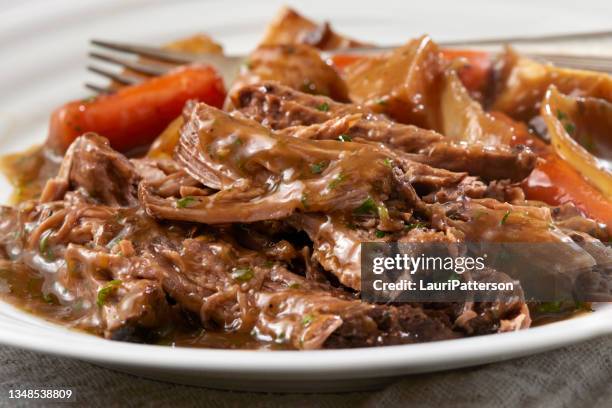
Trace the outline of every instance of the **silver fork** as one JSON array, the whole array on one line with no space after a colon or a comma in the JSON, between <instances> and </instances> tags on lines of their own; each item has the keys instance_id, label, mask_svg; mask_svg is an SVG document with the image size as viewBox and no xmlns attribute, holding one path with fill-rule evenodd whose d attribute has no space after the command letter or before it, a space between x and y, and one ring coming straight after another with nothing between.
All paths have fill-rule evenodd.
<instances>
[{"instance_id":1,"label":"silver fork","mask_svg":"<svg viewBox=\"0 0 612 408\"><path fill-rule=\"evenodd\" d=\"M118 66L136 73L140 76L114 72L96 65L88 65L88 70L123 85L131 85L139 82L148 77L162 75L178 65L194 63L207 63L215 67L221 74L226 84L231 83L236 76L240 66L248 59L246 55L193 54L176 51L167 50L157 47L119 42L104 41L93 39L91 44L102 49L116 51L133 56L128 57L94 51L90 52L89 56L93 59ZM512 37L481 39L441 42L440 45L445 47L486 46L510 44L549 43L572 40L587 40L608 37L612 37L612 31L598 31L592 32L569 34L559 34L540 36ZM598 71L612 73L612 56L601 56L549 53L528 52L522 54L543 62L549 62L562 67ZM340 54L364 55L378 53L393 49L398 46L377 46L327 51L322 51L321 54L324 59ZM86 83L87 88L97 93L108 93L113 92L113 88Z\"/></svg>"}]
</instances>

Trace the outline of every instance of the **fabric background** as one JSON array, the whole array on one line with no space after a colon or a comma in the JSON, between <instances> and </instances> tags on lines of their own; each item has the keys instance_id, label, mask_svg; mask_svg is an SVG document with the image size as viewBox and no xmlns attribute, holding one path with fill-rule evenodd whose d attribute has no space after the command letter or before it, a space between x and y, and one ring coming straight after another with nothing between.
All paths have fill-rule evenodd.
<instances>
[{"instance_id":1,"label":"fabric background","mask_svg":"<svg viewBox=\"0 0 612 408\"><path fill-rule=\"evenodd\" d=\"M0 347L0 406L15 406L8 398L9 389L71 388L75 391L77 402L66 406L111 407L139 407L143 406L162 407L175 406L236 407L393 407L397 406L453 408L490 406L499 407L612 407L612 337L604 337L550 352L501 363L431 374L409 376L399 379L380 391L364 393L322 394L265 394L233 392L178 385L144 379L98 367L91 364L69 359L39 354L8 347ZM17 406L42 406L41 402L19 401Z\"/></svg>"}]
</instances>

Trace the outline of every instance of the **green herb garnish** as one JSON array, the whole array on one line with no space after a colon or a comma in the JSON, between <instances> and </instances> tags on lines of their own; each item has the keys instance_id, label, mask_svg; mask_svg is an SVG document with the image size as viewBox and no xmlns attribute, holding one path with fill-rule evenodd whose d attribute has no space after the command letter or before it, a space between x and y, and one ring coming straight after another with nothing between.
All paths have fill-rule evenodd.
<instances>
[{"instance_id":1,"label":"green herb garnish","mask_svg":"<svg viewBox=\"0 0 612 408\"><path fill-rule=\"evenodd\" d=\"M567 114L564 112L558 109L557 110L557 118L560 120L564 120L568 118Z\"/></svg>"},{"instance_id":2,"label":"green herb garnish","mask_svg":"<svg viewBox=\"0 0 612 408\"><path fill-rule=\"evenodd\" d=\"M502 218L500 222L500 225L504 225L506 222L511 212L509 209L507 212L506 210L506 212Z\"/></svg>"},{"instance_id":3,"label":"green herb garnish","mask_svg":"<svg viewBox=\"0 0 612 408\"><path fill-rule=\"evenodd\" d=\"M118 288L122 284L122 280L111 280L104 285L98 292L97 297L97 305L101 307L104 305L109 295Z\"/></svg>"},{"instance_id":4,"label":"green herb garnish","mask_svg":"<svg viewBox=\"0 0 612 408\"><path fill-rule=\"evenodd\" d=\"M324 102L317 106L317 110L324 112L330 111L329 110L329 104L326 102Z\"/></svg>"},{"instance_id":5,"label":"green herb garnish","mask_svg":"<svg viewBox=\"0 0 612 408\"><path fill-rule=\"evenodd\" d=\"M568 134L573 134L575 130L575 125L572 123L566 123L564 126L565 129Z\"/></svg>"},{"instance_id":6,"label":"green herb garnish","mask_svg":"<svg viewBox=\"0 0 612 408\"><path fill-rule=\"evenodd\" d=\"M184 208L189 207L192 203L196 201L197 200L193 197L191 196L187 196L177 200L176 205L179 208Z\"/></svg>"},{"instance_id":7,"label":"green herb garnish","mask_svg":"<svg viewBox=\"0 0 612 408\"><path fill-rule=\"evenodd\" d=\"M51 261L54 259L54 255L50 247L49 242L50 237L54 231L50 230L46 230L42 235L39 244L39 249L41 254L43 254L43 255L46 260Z\"/></svg>"},{"instance_id":8,"label":"green herb garnish","mask_svg":"<svg viewBox=\"0 0 612 408\"><path fill-rule=\"evenodd\" d=\"M234 268L231 275L232 279L233 279L240 282L247 282L250 280L254 277L254 273L252 269L249 267L245 267L247 268Z\"/></svg>"},{"instance_id":9,"label":"green herb garnish","mask_svg":"<svg viewBox=\"0 0 612 408\"><path fill-rule=\"evenodd\" d=\"M352 140L352 139L349 135L343 134L342 134L337 138L342 142L351 142Z\"/></svg>"},{"instance_id":10,"label":"green herb garnish","mask_svg":"<svg viewBox=\"0 0 612 408\"><path fill-rule=\"evenodd\" d=\"M346 179L346 177L343 173L339 173L329 184L328 187L329 189L333 189L335 188Z\"/></svg>"},{"instance_id":11,"label":"green herb garnish","mask_svg":"<svg viewBox=\"0 0 612 408\"><path fill-rule=\"evenodd\" d=\"M388 167L392 167L392 162L389 158L385 158L383 161L383 164Z\"/></svg>"},{"instance_id":12,"label":"green herb garnish","mask_svg":"<svg viewBox=\"0 0 612 408\"><path fill-rule=\"evenodd\" d=\"M302 320L303 325L307 326L308 325L314 320L313 316L309 314L308 314L304 316Z\"/></svg>"},{"instance_id":13,"label":"green herb garnish","mask_svg":"<svg viewBox=\"0 0 612 408\"><path fill-rule=\"evenodd\" d=\"M328 166L328 162L324 161L321 162L313 164L310 165L311 172L314 174L319 174Z\"/></svg>"},{"instance_id":14,"label":"green herb garnish","mask_svg":"<svg viewBox=\"0 0 612 408\"><path fill-rule=\"evenodd\" d=\"M427 227L427 224L423 222L419 221L416 222L407 224L404 228L406 230L410 230L418 228L423 228Z\"/></svg>"},{"instance_id":15,"label":"green herb garnish","mask_svg":"<svg viewBox=\"0 0 612 408\"><path fill-rule=\"evenodd\" d=\"M378 238L382 238L385 237L386 233L386 232L380 230L376 230L375 232L375 236Z\"/></svg>"},{"instance_id":16,"label":"green herb garnish","mask_svg":"<svg viewBox=\"0 0 612 408\"><path fill-rule=\"evenodd\" d=\"M289 288L294 289L298 289L300 288L300 284L295 282L289 285Z\"/></svg>"},{"instance_id":17,"label":"green herb garnish","mask_svg":"<svg viewBox=\"0 0 612 408\"><path fill-rule=\"evenodd\" d=\"M375 213L377 209L377 207L375 201L370 197L367 198L367 199L363 201L361 205L353 211L357 214L362 214Z\"/></svg>"}]
</instances>

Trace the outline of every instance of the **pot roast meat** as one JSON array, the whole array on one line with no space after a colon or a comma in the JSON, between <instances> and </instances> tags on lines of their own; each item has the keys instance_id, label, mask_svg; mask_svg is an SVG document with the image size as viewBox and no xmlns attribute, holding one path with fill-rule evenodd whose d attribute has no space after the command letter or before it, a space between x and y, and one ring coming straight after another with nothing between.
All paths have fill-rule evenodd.
<instances>
[{"instance_id":1,"label":"pot roast meat","mask_svg":"<svg viewBox=\"0 0 612 408\"><path fill-rule=\"evenodd\" d=\"M320 124L334 119L343 121L348 116L355 118L342 134L343 138L359 142L371 142L382 143L396 152L413 153L409 159L438 167L479 176L486 180L505 179L520 180L530 174L536 163L536 156L531 150L522 146L510 147L505 145L487 146L481 143L469 144L462 142L454 142L433 131L422 129L415 126L393 122L381 114L374 113L371 108L353 104L339 103L324 97L305 94L275 83L266 82L237 88L230 96L234 107L247 116L273 129L284 129L287 134L296 133L293 127ZM338 139L338 135L331 132L302 132L297 137L310 138Z\"/></svg>"},{"instance_id":2,"label":"pot roast meat","mask_svg":"<svg viewBox=\"0 0 612 408\"><path fill-rule=\"evenodd\" d=\"M338 340L327 342L330 337L341 338L345 347L370 346L459 337L447 326L431 318L427 318L429 325L438 329L426 331L408 325L409 320L425 314L416 307L413 312L390 322L383 322L378 316L386 314L397 315L397 308L392 306L372 305L354 299L323 284L313 282L292 273L280 265L266 266L265 260L256 252L240 249L235 245L231 245L229 239L208 241L203 239L186 241L181 254L183 259L189 259L191 263L185 263L183 272L187 278L200 285L215 282L217 292L204 298L200 310L200 316L204 323L232 331L251 333L262 340L287 344L293 348L306 349L332 347ZM404 326L409 327L413 332L404 332Z\"/></svg>"},{"instance_id":3,"label":"pot roast meat","mask_svg":"<svg viewBox=\"0 0 612 408\"><path fill-rule=\"evenodd\" d=\"M391 173L394 157L388 150L369 145L326 140L304 140L273 132L253 121L244 118L237 114L231 115L202 104L195 104L186 109L186 122L177 148L176 157L190 175L206 186L220 191L209 196L190 197L188 203L158 197L143 183L140 188L141 198L150 214L160 218L207 223L248 222L287 217L298 209L305 212L348 211L355 210L369 199L380 204L391 194L393 180ZM428 183L429 174L420 174L424 165L415 163L414 177ZM414 166L406 161L405 166Z\"/></svg>"},{"instance_id":4,"label":"pot roast meat","mask_svg":"<svg viewBox=\"0 0 612 408\"><path fill-rule=\"evenodd\" d=\"M24 249L19 252L3 243L3 252L10 252L13 260L43 275L43 288L63 306L78 307L80 311L71 317L70 324L118 340L150 340L172 322L181 325L181 315L167 300L172 299L183 311L197 315L206 329L250 334L263 342L274 342L298 349L307 349L339 346L348 347L406 343L456 337L461 336L442 323L429 318L418 308L399 314L395 307L367 304L327 285L310 281L289 271L280 264L270 264L260 253L238 247L226 233L214 230L203 230L192 238L177 226L171 230L164 229L136 208L122 209L79 203L70 208L62 207L63 202L54 202L23 211L19 216L21 220L38 224L32 233L23 235L21 243ZM54 226L46 248L29 247L27 242L40 235L38 229ZM3 232L11 232L17 224L12 213L3 224ZM64 216L49 224L49 205ZM386 315L397 316L390 322L379 317ZM132 248L126 254L120 252L122 247ZM85 239L89 242L88 248L79 243ZM419 320L419 325L411 325L411 320ZM61 228L70 221L70 229ZM325 343L333 333L329 346ZM71 216L76 212L83 217Z\"/></svg>"},{"instance_id":5,"label":"pot roast meat","mask_svg":"<svg viewBox=\"0 0 612 408\"><path fill-rule=\"evenodd\" d=\"M521 145L513 147L506 147L502 145L492 149L480 144L437 142L421 150L415 160L425 163L433 167L440 167L454 171L464 171L472 175L477 175L488 181L494 180L507 179L514 181L520 181L529 175L536 165L537 157L527 148Z\"/></svg>"},{"instance_id":6,"label":"pot roast meat","mask_svg":"<svg viewBox=\"0 0 612 408\"><path fill-rule=\"evenodd\" d=\"M92 133L88 133L78 138L72 143L63 160L57 177L51 180L46 186L42 194L41 201L51 201L60 199L65 191L77 188L81 189L90 197L99 202L114 206L132 206L137 204L136 195L137 185L140 178L127 158L111 148L109 142L104 138Z\"/></svg>"},{"instance_id":7,"label":"pot roast meat","mask_svg":"<svg viewBox=\"0 0 612 408\"><path fill-rule=\"evenodd\" d=\"M233 107L252 119L275 130L283 129L294 126L306 126L325 122L331 119L352 114L362 114L362 119L353 125L347 132L350 137L385 143L408 152L414 152L435 142L441 141L445 138L440 134L411 125L407 125L391 121L385 116L375 112L371 109L362 105L337 102L327 97L314 95L296 90L278 83L268 81L236 87L234 92L229 95Z\"/></svg>"}]
</instances>

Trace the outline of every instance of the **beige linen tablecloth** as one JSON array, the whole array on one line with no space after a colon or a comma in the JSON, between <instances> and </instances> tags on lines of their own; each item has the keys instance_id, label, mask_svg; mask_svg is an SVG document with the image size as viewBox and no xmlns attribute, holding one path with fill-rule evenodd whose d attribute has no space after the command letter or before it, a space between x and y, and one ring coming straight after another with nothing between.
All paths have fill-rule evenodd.
<instances>
[{"instance_id":1,"label":"beige linen tablecloth","mask_svg":"<svg viewBox=\"0 0 612 408\"><path fill-rule=\"evenodd\" d=\"M612 407L612 337L605 337L554 351L507 362L439 373L409 376L398 380L380 391L364 393L324 394L261 394L223 391L158 382L123 374L71 359L49 356L7 347L0 347L0 406L13 406L8 399L8 390L18 388L72 388L76 394L76 406L101 407L139 407L143 406L164 407L202 406L209 407L360 407L386 407L405 406L442 408L481 407ZM42 406L33 402L21 401L19 406Z\"/></svg>"}]
</instances>

